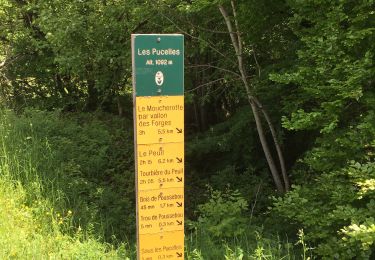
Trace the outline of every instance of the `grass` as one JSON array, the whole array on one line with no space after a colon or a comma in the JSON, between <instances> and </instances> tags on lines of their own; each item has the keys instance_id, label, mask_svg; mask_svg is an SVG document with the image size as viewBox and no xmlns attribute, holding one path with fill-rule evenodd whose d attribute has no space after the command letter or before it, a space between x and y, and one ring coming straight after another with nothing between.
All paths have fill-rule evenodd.
<instances>
[{"instance_id":1,"label":"grass","mask_svg":"<svg viewBox=\"0 0 375 260\"><path fill-rule=\"evenodd\" d=\"M89 120L83 115L78 115L79 119L62 117L57 113L49 113L38 111L31 111L19 116L10 111L2 110L0 114L0 259L135 259L134 208L134 194L132 189L135 180L128 177L133 175L132 147L131 138L123 137L124 128L119 128L118 135L112 133L113 129L108 129L99 122ZM276 236L269 239L249 228L244 234L230 238L214 238L203 229L198 228L186 235L186 246L185 253L186 259L196 260L201 259L213 260L220 259L232 260L251 259L307 259L293 244L282 241ZM109 143L113 138L117 144L116 149L106 149L114 146ZM90 122L85 125L82 121Z\"/></svg>"},{"instance_id":2,"label":"grass","mask_svg":"<svg viewBox=\"0 0 375 260\"><path fill-rule=\"evenodd\" d=\"M12 126L14 121L8 120L8 113L2 112L0 123L0 246L0 259L127 259L131 253L126 244L121 244L116 247L103 242L86 230L82 230L79 226L76 228L71 226L71 222L74 212L67 209L64 214L54 208L66 204L64 195L59 187L58 176L49 180L38 169L48 168L54 165L39 165L53 163L51 151L48 150L48 145L45 140L40 140L33 133L31 124L29 131L22 131ZM46 181L51 182L47 191L45 185ZM63 231L68 229L75 230L69 234Z\"/></svg>"},{"instance_id":3,"label":"grass","mask_svg":"<svg viewBox=\"0 0 375 260\"><path fill-rule=\"evenodd\" d=\"M118 249L116 250L110 246L99 242L94 239L80 236L79 230L75 236L64 235L59 228L59 220L51 213L52 209L49 205L48 201L40 200L30 207L26 205L27 197L25 190L20 183L13 182L2 175L0 181L0 259L99 259L103 258L112 259L126 259L126 251ZM39 215L44 211L46 218ZM2 167L2 174L4 168Z\"/></svg>"},{"instance_id":4,"label":"grass","mask_svg":"<svg viewBox=\"0 0 375 260\"><path fill-rule=\"evenodd\" d=\"M314 259L311 249L306 247L299 247L295 244L283 240L278 236L265 237L260 232L249 229L244 234L228 239L215 239L203 230L197 230L187 236L186 243L186 253L187 259L195 260L208 259L243 260L241 259L268 260L281 260L304 259L302 260ZM303 242L300 237L299 243Z\"/></svg>"}]
</instances>

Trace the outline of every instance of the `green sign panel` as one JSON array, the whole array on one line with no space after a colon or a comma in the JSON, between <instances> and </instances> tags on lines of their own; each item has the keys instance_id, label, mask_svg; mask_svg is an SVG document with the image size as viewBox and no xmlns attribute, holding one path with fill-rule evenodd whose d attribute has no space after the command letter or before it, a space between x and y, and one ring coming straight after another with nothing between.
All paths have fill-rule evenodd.
<instances>
[{"instance_id":1,"label":"green sign panel","mask_svg":"<svg viewBox=\"0 0 375 260\"><path fill-rule=\"evenodd\" d=\"M184 94L184 73L183 75L184 67L184 40L183 35L179 34L132 34L132 41L133 75L133 86L135 86L134 92L136 97L145 96L175 96Z\"/></svg>"}]
</instances>

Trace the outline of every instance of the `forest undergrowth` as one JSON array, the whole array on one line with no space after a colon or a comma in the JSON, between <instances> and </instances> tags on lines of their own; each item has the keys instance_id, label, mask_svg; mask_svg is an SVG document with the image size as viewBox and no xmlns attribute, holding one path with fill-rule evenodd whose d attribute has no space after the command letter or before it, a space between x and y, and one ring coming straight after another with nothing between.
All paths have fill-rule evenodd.
<instances>
[{"instance_id":1,"label":"forest undergrowth","mask_svg":"<svg viewBox=\"0 0 375 260\"><path fill-rule=\"evenodd\" d=\"M0 259L135 259L135 215L133 191L116 192L104 172L96 173L94 169L105 167L104 162L110 161L109 156L116 156L110 152L111 142L117 142L121 137L126 139L131 137L125 133L126 125L116 135L111 135L105 120L80 114L67 116L54 112L46 112L30 110L21 115L4 109L1 113L0 132L0 249ZM210 200L200 206L201 216L198 220L188 222L185 253L187 259L298 259L311 257L310 249L304 244L300 233L298 245L282 236L263 237L262 228L249 225L244 213L247 208L247 202L235 191L220 192L211 190ZM134 187L134 178L126 179L126 172L118 172L117 181L126 184L121 188ZM127 156L131 157L132 143L127 141ZM223 215L227 216L225 224L220 219ZM128 172L134 173L130 162ZM122 170L121 165L111 165ZM91 140L89 128L93 132ZM229 205L233 205L237 210L233 210ZM98 180L96 174L102 174ZM107 215L117 220L108 219Z\"/></svg>"}]
</instances>

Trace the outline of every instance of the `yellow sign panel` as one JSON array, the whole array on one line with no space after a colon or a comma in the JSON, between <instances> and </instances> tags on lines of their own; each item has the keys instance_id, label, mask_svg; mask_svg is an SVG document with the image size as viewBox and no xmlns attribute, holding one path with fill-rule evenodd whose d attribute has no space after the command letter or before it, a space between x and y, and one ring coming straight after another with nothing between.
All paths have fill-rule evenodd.
<instances>
[{"instance_id":1,"label":"yellow sign panel","mask_svg":"<svg viewBox=\"0 0 375 260\"><path fill-rule=\"evenodd\" d=\"M161 143L184 142L184 96L153 96L151 97L136 97L135 108L135 116L137 144L150 144Z\"/></svg>"},{"instance_id":2,"label":"yellow sign panel","mask_svg":"<svg viewBox=\"0 0 375 260\"><path fill-rule=\"evenodd\" d=\"M138 212L139 216L138 223L138 234L146 234L170 231L183 230L184 226L184 188L171 188L169 189L163 189L143 191L138 191Z\"/></svg>"},{"instance_id":3,"label":"yellow sign panel","mask_svg":"<svg viewBox=\"0 0 375 260\"><path fill-rule=\"evenodd\" d=\"M139 260L150 260L173 259L184 259L184 233L183 229L178 231L168 232L164 232L153 234L139 234Z\"/></svg>"},{"instance_id":4,"label":"yellow sign panel","mask_svg":"<svg viewBox=\"0 0 375 260\"><path fill-rule=\"evenodd\" d=\"M180 142L180 143L155 144L147 145L138 145L137 148L138 184L138 190L147 190L165 188L180 187L184 187L184 144Z\"/></svg>"},{"instance_id":5,"label":"yellow sign panel","mask_svg":"<svg viewBox=\"0 0 375 260\"><path fill-rule=\"evenodd\" d=\"M138 259L145 260L176 259L184 259L184 96L154 96L152 97L136 97L135 108L137 180L137 214L138 252Z\"/></svg>"}]
</instances>

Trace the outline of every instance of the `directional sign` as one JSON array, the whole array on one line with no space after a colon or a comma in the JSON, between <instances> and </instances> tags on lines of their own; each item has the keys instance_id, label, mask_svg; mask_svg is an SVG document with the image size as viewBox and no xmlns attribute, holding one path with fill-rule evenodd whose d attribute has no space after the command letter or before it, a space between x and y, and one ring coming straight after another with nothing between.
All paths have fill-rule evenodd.
<instances>
[{"instance_id":1,"label":"directional sign","mask_svg":"<svg viewBox=\"0 0 375 260\"><path fill-rule=\"evenodd\" d=\"M184 162L184 146L182 142L176 143L157 144L143 145L137 145L138 190L144 190L179 187L183 187L184 167L183 160Z\"/></svg>"},{"instance_id":2,"label":"directional sign","mask_svg":"<svg viewBox=\"0 0 375 260\"><path fill-rule=\"evenodd\" d=\"M183 36L178 34L164 35L153 34L149 35L137 35L132 35L134 119L135 153L136 169L137 233L138 243L137 252L138 260L184 259L184 104L183 65L184 59Z\"/></svg>"},{"instance_id":3,"label":"directional sign","mask_svg":"<svg viewBox=\"0 0 375 260\"><path fill-rule=\"evenodd\" d=\"M183 230L184 216L184 209L178 205L183 204L184 199L183 188L174 188L170 189L163 189L144 191L138 191L139 219L139 234L150 234L169 231Z\"/></svg>"},{"instance_id":4,"label":"directional sign","mask_svg":"<svg viewBox=\"0 0 375 260\"><path fill-rule=\"evenodd\" d=\"M137 130L136 134L137 136L137 144L163 143L178 142L184 142L184 118L183 114L184 110L184 96L159 96L157 97L136 97L136 119L135 119Z\"/></svg>"},{"instance_id":5,"label":"directional sign","mask_svg":"<svg viewBox=\"0 0 375 260\"><path fill-rule=\"evenodd\" d=\"M159 233L143 235L141 233L139 236L139 254L142 256L141 260L145 260L174 259L184 259L184 230L178 230L178 231Z\"/></svg>"}]
</instances>

